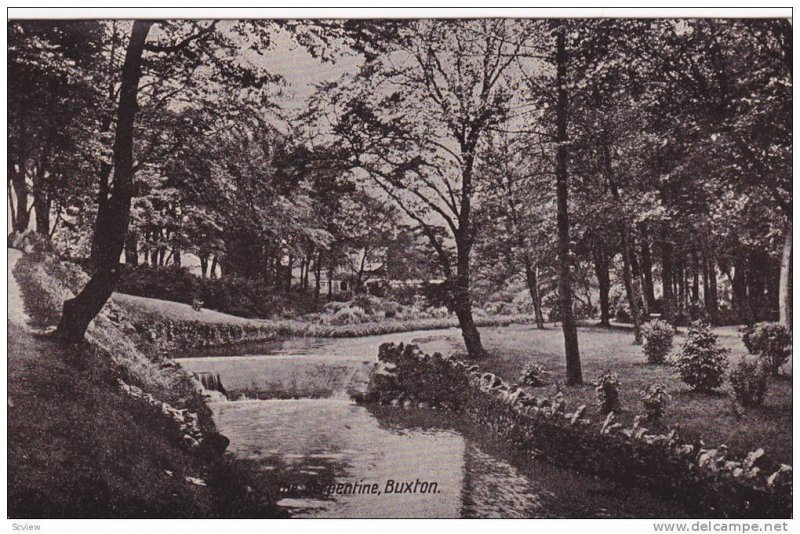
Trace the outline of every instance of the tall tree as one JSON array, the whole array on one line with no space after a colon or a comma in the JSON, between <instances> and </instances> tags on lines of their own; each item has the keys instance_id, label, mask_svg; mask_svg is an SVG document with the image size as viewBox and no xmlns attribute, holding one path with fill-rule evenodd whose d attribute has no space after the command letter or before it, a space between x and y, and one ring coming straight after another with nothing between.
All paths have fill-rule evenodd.
<instances>
[{"instance_id":1,"label":"tall tree","mask_svg":"<svg viewBox=\"0 0 800 534\"><path fill-rule=\"evenodd\" d=\"M557 96L556 111L556 164L557 222L558 240L560 315L565 344L565 351L567 367L567 385L582 385L582 374L577 332L572 305L572 291L568 199L569 193L568 176L568 145L569 139L567 130L569 109L567 79L568 56L567 47L567 26L562 21L555 30L555 59L556 75L555 79Z\"/></svg>"},{"instance_id":2,"label":"tall tree","mask_svg":"<svg viewBox=\"0 0 800 534\"><path fill-rule=\"evenodd\" d=\"M147 37L154 21L135 21L126 50L122 73L113 156L114 172L112 192L109 201L110 216L104 221L102 228L98 228L97 237L100 253L93 276L84 288L75 298L65 301L63 312L58 331L65 341L73 343L81 341L90 323L105 304L113 291L120 274L119 259L125 245L133 186L133 158L134 124L136 116L138 88L141 75L142 57Z\"/></svg>"},{"instance_id":3,"label":"tall tree","mask_svg":"<svg viewBox=\"0 0 800 534\"><path fill-rule=\"evenodd\" d=\"M319 112L334 123L333 131L349 155L353 168L367 175L385 195L394 200L405 215L417 223L434 248L451 292L452 306L456 313L468 353L475 358L485 353L472 314L470 257L476 234L472 213L476 186L475 165L480 157L486 132L504 121L513 93L513 81L508 77L531 34L531 27L504 20L425 20L408 22L386 55L366 62L359 76L343 87L327 88L320 98L329 104ZM445 227L454 246L452 251L437 228ZM326 110L335 107L341 110L333 118Z\"/></svg>"}]
</instances>

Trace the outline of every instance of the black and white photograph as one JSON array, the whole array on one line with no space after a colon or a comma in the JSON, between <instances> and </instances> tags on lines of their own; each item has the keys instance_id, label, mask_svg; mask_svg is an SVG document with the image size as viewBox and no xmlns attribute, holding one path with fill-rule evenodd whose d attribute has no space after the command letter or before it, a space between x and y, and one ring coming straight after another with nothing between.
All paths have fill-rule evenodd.
<instances>
[{"instance_id":1,"label":"black and white photograph","mask_svg":"<svg viewBox=\"0 0 800 534\"><path fill-rule=\"evenodd\" d=\"M792 210L793 21L791 8L663 11L406 9L180 10L167 18L156 9L10 9L7 18L7 301L6 424L7 530L61 530L64 519L284 519L248 527L259 533L303 519L590 519L638 532L789 532L793 517ZM506 522L548 534L569 522ZM138 524L154 533L182 531L181 522ZM87 533L100 522L78 522L70 531ZM228 530L227 523L205 523L208 533Z\"/></svg>"}]
</instances>

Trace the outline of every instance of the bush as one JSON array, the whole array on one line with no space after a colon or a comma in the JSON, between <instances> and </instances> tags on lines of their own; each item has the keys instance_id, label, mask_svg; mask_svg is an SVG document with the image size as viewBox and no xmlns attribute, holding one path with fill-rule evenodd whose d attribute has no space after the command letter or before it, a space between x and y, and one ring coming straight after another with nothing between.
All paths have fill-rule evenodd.
<instances>
[{"instance_id":1,"label":"bush","mask_svg":"<svg viewBox=\"0 0 800 534\"><path fill-rule=\"evenodd\" d=\"M727 357L728 349L719 346L717 335L713 333L707 323L699 322L694 322L690 327L687 340L682 348L680 355L674 364L682 381L691 386L695 391L708 392L722 385L725 371L728 365Z\"/></svg>"},{"instance_id":2,"label":"bush","mask_svg":"<svg viewBox=\"0 0 800 534\"><path fill-rule=\"evenodd\" d=\"M650 386L646 389L640 392L646 418L650 421L656 421L662 418L671 397L667 390L667 386L662 383L658 383Z\"/></svg>"},{"instance_id":3,"label":"bush","mask_svg":"<svg viewBox=\"0 0 800 534\"><path fill-rule=\"evenodd\" d=\"M546 368L539 364L531 363L524 369L519 378L519 382L523 385L531 387L540 387L549 384L548 380L551 374Z\"/></svg>"},{"instance_id":4,"label":"bush","mask_svg":"<svg viewBox=\"0 0 800 534\"><path fill-rule=\"evenodd\" d=\"M423 295L427 305L434 308L443 307L450 309L454 309L453 304L454 284L450 279L440 283L424 283L419 291Z\"/></svg>"},{"instance_id":5,"label":"bush","mask_svg":"<svg viewBox=\"0 0 800 534\"><path fill-rule=\"evenodd\" d=\"M657 319L643 324L642 332L645 340L643 350L647 358L648 363L657 364L663 364L672 347L674 334L674 329L672 325L664 320Z\"/></svg>"},{"instance_id":6,"label":"bush","mask_svg":"<svg viewBox=\"0 0 800 534\"><path fill-rule=\"evenodd\" d=\"M268 318L279 316L296 316L316 310L312 294L293 291L287 292L267 285L264 281L227 274L220 279L202 278L193 274L186 268L173 266L163 267L154 267L143 264L138 266L124 265L118 288L119 292L145 297L163 299L191 305L194 300L204 301L204 308L245 317Z\"/></svg>"},{"instance_id":7,"label":"bush","mask_svg":"<svg viewBox=\"0 0 800 534\"><path fill-rule=\"evenodd\" d=\"M598 404L603 414L619 410L619 390L620 384L617 373L606 371L599 378L596 384L596 391L598 399Z\"/></svg>"},{"instance_id":8,"label":"bush","mask_svg":"<svg viewBox=\"0 0 800 534\"><path fill-rule=\"evenodd\" d=\"M632 323L632 317L630 313L627 308L621 306L616 309L615 314L615 318L617 322L624 323Z\"/></svg>"},{"instance_id":9,"label":"bush","mask_svg":"<svg viewBox=\"0 0 800 534\"><path fill-rule=\"evenodd\" d=\"M344 325L360 323L368 320L369 318L363 309L357 306L346 307L339 310L332 315L329 320L329 324L336 325Z\"/></svg>"},{"instance_id":10,"label":"bush","mask_svg":"<svg viewBox=\"0 0 800 534\"><path fill-rule=\"evenodd\" d=\"M768 369L773 375L777 375L781 367L790 357L791 335L787 327L781 323L769 322L764 322L749 326L744 329L742 338L745 345L750 353L759 355L763 359Z\"/></svg>"},{"instance_id":11,"label":"bush","mask_svg":"<svg viewBox=\"0 0 800 534\"><path fill-rule=\"evenodd\" d=\"M743 357L731 373L729 378L736 400L745 407L758 406L762 404L766 392L767 386L768 370L763 360L754 360Z\"/></svg>"}]
</instances>

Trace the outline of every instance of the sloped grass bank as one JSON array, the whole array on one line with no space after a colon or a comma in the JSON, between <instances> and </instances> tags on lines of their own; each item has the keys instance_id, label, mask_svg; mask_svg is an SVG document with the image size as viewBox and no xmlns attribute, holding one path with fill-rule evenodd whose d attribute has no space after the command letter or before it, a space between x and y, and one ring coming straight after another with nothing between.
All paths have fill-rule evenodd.
<instances>
[{"instance_id":1,"label":"sloped grass bank","mask_svg":"<svg viewBox=\"0 0 800 534\"><path fill-rule=\"evenodd\" d=\"M216 432L208 407L197 384L173 363L161 361L155 348L139 335L120 308L110 304L93 323L83 346L68 350L48 331L57 324L62 301L85 281L85 275L50 258L31 254L18 259L14 274L20 286L27 311L38 332L18 323L9 323L9 516L16 518L104 517L121 518L183 517L188 518L243 517L285 517L285 512L275 505L275 493L242 464L227 458L222 451L226 440ZM186 439L188 430L172 416L177 413L196 421L195 444ZM133 387L142 392L137 398L119 386Z\"/></svg>"},{"instance_id":2,"label":"sloped grass bank","mask_svg":"<svg viewBox=\"0 0 800 534\"><path fill-rule=\"evenodd\" d=\"M444 329L458 327L456 318L431 318L411 320L388 319L381 321L342 325L330 325L293 320L268 320L248 319L205 309L196 311L186 304L121 294L115 294L112 300L128 314L138 330L152 342L160 345L163 352L170 352L205 346L216 346L247 342L261 342L293 337L348 338L423 330ZM479 327L503 326L533 323L534 319L527 315L509 315L474 319Z\"/></svg>"}]
</instances>

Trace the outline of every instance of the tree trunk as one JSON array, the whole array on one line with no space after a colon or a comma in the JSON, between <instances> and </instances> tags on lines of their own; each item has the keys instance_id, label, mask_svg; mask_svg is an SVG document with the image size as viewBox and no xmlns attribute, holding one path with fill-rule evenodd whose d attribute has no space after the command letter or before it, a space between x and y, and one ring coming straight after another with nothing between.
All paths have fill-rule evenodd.
<instances>
[{"instance_id":1,"label":"tree trunk","mask_svg":"<svg viewBox=\"0 0 800 534\"><path fill-rule=\"evenodd\" d=\"M98 256L93 276L77 297L65 301L61 320L58 329L63 341L70 343L81 342L90 323L103 307L112 293L120 275L119 262L126 238L130 214L133 174L133 156L134 124L138 106L137 99L144 45L153 22L138 20L134 22L126 52L120 80L120 94L117 112L117 122L113 152L114 173L113 188L108 207L109 218L102 226L96 229L95 238L98 244Z\"/></svg>"},{"instance_id":2,"label":"tree trunk","mask_svg":"<svg viewBox=\"0 0 800 534\"><path fill-rule=\"evenodd\" d=\"M285 288L287 292L291 291L292 286L294 258L290 255L288 258L288 262L284 276L285 280Z\"/></svg>"},{"instance_id":3,"label":"tree trunk","mask_svg":"<svg viewBox=\"0 0 800 534\"><path fill-rule=\"evenodd\" d=\"M138 237L135 231L130 231L126 237L125 248L125 260L126 264L135 266L138 265L139 258L138 255Z\"/></svg>"},{"instance_id":4,"label":"tree trunk","mask_svg":"<svg viewBox=\"0 0 800 534\"><path fill-rule=\"evenodd\" d=\"M674 324L674 315L675 305L673 287L673 273L672 244L669 242L666 230L662 230L661 241L660 245L662 261L662 290L663 294L662 301L662 318L671 324Z\"/></svg>"},{"instance_id":5,"label":"tree trunk","mask_svg":"<svg viewBox=\"0 0 800 534\"><path fill-rule=\"evenodd\" d=\"M634 292L638 299L637 304L640 310L640 323L642 322L644 317L649 315L649 309L645 298L643 298L643 289L645 285L643 273L638 260L635 248L635 238L629 238L629 250L631 270Z\"/></svg>"},{"instance_id":6,"label":"tree trunk","mask_svg":"<svg viewBox=\"0 0 800 534\"><path fill-rule=\"evenodd\" d=\"M218 263L218 259L217 255L213 255L211 263L209 269L209 278L213 279L217 279L218 278L217 271Z\"/></svg>"},{"instance_id":7,"label":"tree trunk","mask_svg":"<svg viewBox=\"0 0 800 534\"><path fill-rule=\"evenodd\" d=\"M544 321L541 306L538 284L538 279L536 271L531 262L529 255L525 252L524 257L525 271L528 288L532 299L535 317L537 328L542 329L544 328Z\"/></svg>"},{"instance_id":8,"label":"tree trunk","mask_svg":"<svg viewBox=\"0 0 800 534\"><path fill-rule=\"evenodd\" d=\"M315 262L314 271L315 281L314 298L314 302L315 306L318 306L320 298L321 286L322 255L323 254L319 253Z\"/></svg>"},{"instance_id":9,"label":"tree trunk","mask_svg":"<svg viewBox=\"0 0 800 534\"><path fill-rule=\"evenodd\" d=\"M641 264L643 279L643 292L644 300L648 313L653 313L655 309L655 298L652 271L652 258L649 244L646 240L642 240L640 248L641 248Z\"/></svg>"},{"instance_id":10,"label":"tree trunk","mask_svg":"<svg viewBox=\"0 0 800 534\"><path fill-rule=\"evenodd\" d=\"M20 164L20 170L11 169L11 174L13 187L16 198L16 213L11 215L14 217L13 226L16 232L23 232L28 229L30 221L30 213L28 209L29 195L29 191L26 178L26 172L24 164Z\"/></svg>"},{"instance_id":11,"label":"tree trunk","mask_svg":"<svg viewBox=\"0 0 800 534\"><path fill-rule=\"evenodd\" d=\"M595 251L594 258L595 273L598 280L600 307L600 326L610 327L610 283L609 260L605 252Z\"/></svg>"},{"instance_id":12,"label":"tree trunk","mask_svg":"<svg viewBox=\"0 0 800 534\"><path fill-rule=\"evenodd\" d=\"M780 322L786 326L791 333L792 327L792 221L790 215L785 231L784 242L780 266L779 285L779 304Z\"/></svg>"},{"instance_id":13,"label":"tree trunk","mask_svg":"<svg viewBox=\"0 0 800 534\"><path fill-rule=\"evenodd\" d=\"M7 194L9 205L9 210L11 222L11 226L12 232L16 232L16 212L14 199L13 194L13 184L9 174L7 182ZM9 167L11 166L9 163Z\"/></svg>"},{"instance_id":14,"label":"tree trunk","mask_svg":"<svg viewBox=\"0 0 800 534\"><path fill-rule=\"evenodd\" d=\"M568 385L579 385L583 383L576 324L573 317L572 300L568 206L568 180L567 125L568 103L566 71L568 58L566 48L566 27L562 21L556 35L556 70L557 104L556 111L557 133L556 176L559 275L560 311L565 347Z\"/></svg>"},{"instance_id":15,"label":"tree trunk","mask_svg":"<svg viewBox=\"0 0 800 534\"><path fill-rule=\"evenodd\" d=\"M714 258L709 254L707 254L704 262L705 266L707 285L705 289L707 289L706 308L709 315L709 319L712 324L717 323L718 309L717 282L716 277L716 266Z\"/></svg>"},{"instance_id":16,"label":"tree trunk","mask_svg":"<svg viewBox=\"0 0 800 534\"><path fill-rule=\"evenodd\" d=\"M632 272L632 254L628 229L626 223L620 223L623 249L623 273L624 283L631 311L634 328L634 343L638 345L642 343L642 333L641 328L642 322L636 280Z\"/></svg>"},{"instance_id":17,"label":"tree trunk","mask_svg":"<svg viewBox=\"0 0 800 534\"><path fill-rule=\"evenodd\" d=\"M716 264L715 258L711 257L709 262L711 297L710 301L711 307L710 311L712 324L718 323L718 313L719 309L718 300L717 279Z\"/></svg>"},{"instance_id":18,"label":"tree trunk","mask_svg":"<svg viewBox=\"0 0 800 534\"><path fill-rule=\"evenodd\" d=\"M468 354L472 358L480 358L486 356L482 344L481 339L473 318L471 297L469 289L469 254L467 245L457 243L458 254L457 273L453 286L453 305L459 324Z\"/></svg>"},{"instance_id":19,"label":"tree trunk","mask_svg":"<svg viewBox=\"0 0 800 534\"><path fill-rule=\"evenodd\" d=\"M700 299L699 294L699 254L695 251L692 256L693 265L692 270L692 301L698 304ZM737 262L735 269L734 278L732 283L734 296L735 301L737 298L737 289L736 284L737 276L741 278L742 282L744 281L744 277L740 275L738 263Z\"/></svg>"},{"instance_id":20,"label":"tree trunk","mask_svg":"<svg viewBox=\"0 0 800 534\"><path fill-rule=\"evenodd\" d=\"M629 227L625 217L621 197L613 175L612 157L609 145L606 141L603 146L603 158L606 175L611 193L617 204L621 214L618 221L622 243L623 269L623 280L634 326L634 344L641 344L642 340L641 326L642 322L640 306L640 297L638 281L638 268L632 248Z\"/></svg>"},{"instance_id":21,"label":"tree trunk","mask_svg":"<svg viewBox=\"0 0 800 534\"><path fill-rule=\"evenodd\" d=\"M328 264L328 270L327 272L328 276L327 287L328 291L327 298L328 302L332 301L333 295L333 277L334 269L333 264L331 259Z\"/></svg>"},{"instance_id":22,"label":"tree trunk","mask_svg":"<svg viewBox=\"0 0 800 534\"><path fill-rule=\"evenodd\" d=\"M208 269L208 256L204 254L200 254L199 257L200 264L201 270L201 278L205 279L206 277L207 279Z\"/></svg>"},{"instance_id":23,"label":"tree trunk","mask_svg":"<svg viewBox=\"0 0 800 534\"><path fill-rule=\"evenodd\" d=\"M33 206L35 213L36 233L46 237L50 235L50 213L51 201L47 192L41 182L44 178L44 171L40 169L38 173L38 182L33 189Z\"/></svg>"},{"instance_id":24,"label":"tree trunk","mask_svg":"<svg viewBox=\"0 0 800 534\"><path fill-rule=\"evenodd\" d=\"M677 268L679 276L677 278L678 309L682 311L686 309L687 297L686 298L685 269L685 265L682 256L678 263L678 267Z\"/></svg>"}]
</instances>

